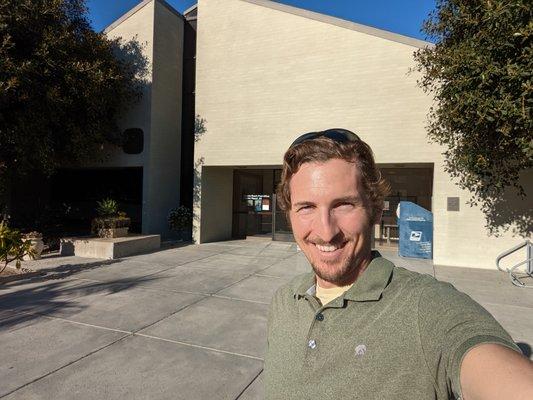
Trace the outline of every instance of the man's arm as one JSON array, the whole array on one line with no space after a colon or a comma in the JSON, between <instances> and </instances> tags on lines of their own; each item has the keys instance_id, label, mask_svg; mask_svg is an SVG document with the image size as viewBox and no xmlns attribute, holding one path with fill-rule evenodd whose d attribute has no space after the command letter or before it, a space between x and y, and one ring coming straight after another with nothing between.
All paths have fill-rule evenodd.
<instances>
[{"instance_id":1,"label":"man's arm","mask_svg":"<svg viewBox=\"0 0 533 400\"><path fill-rule=\"evenodd\" d=\"M502 345L485 343L477 346L467 352L461 365L460 374L460 381L464 400L533 400L533 363L525 357Z\"/></svg>"}]
</instances>

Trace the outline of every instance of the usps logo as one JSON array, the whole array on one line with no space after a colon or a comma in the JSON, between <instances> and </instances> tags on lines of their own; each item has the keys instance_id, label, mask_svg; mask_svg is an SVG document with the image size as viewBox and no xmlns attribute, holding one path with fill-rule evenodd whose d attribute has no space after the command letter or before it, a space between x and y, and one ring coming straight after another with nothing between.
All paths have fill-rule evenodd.
<instances>
[{"instance_id":1,"label":"usps logo","mask_svg":"<svg viewBox=\"0 0 533 400\"><path fill-rule=\"evenodd\" d=\"M412 241L419 242L421 239L422 235L422 231L411 231L410 238L409 240Z\"/></svg>"}]
</instances>

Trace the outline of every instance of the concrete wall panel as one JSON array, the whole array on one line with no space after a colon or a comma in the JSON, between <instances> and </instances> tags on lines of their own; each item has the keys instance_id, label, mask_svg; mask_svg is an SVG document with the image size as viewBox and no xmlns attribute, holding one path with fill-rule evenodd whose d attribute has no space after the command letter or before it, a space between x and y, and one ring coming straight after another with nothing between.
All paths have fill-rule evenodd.
<instances>
[{"instance_id":1,"label":"concrete wall panel","mask_svg":"<svg viewBox=\"0 0 533 400\"><path fill-rule=\"evenodd\" d=\"M231 239L232 230L233 172L233 168L209 167L203 167L201 174L201 210L196 209L195 214L201 218L201 225L200 230L195 230L194 234L196 242L207 242L225 240Z\"/></svg>"},{"instance_id":2,"label":"concrete wall panel","mask_svg":"<svg viewBox=\"0 0 533 400\"><path fill-rule=\"evenodd\" d=\"M148 73L145 77L145 85L142 100L122 117L121 128L141 128L144 132L144 151L138 155L126 155L119 149L111 153L110 160L102 166L129 166L136 165L143 166L143 233L159 233L164 237L169 235L166 218L170 209L179 205L180 185L181 104L183 57L183 18L161 0L143 1L106 30L109 37L121 37L126 40L135 39L143 46L143 51L148 63Z\"/></svg>"},{"instance_id":3,"label":"concrete wall panel","mask_svg":"<svg viewBox=\"0 0 533 400\"><path fill-rule=\"evenodd\" d=\"M425 116L431 100L416 87L417 74L409 74L415 47L337 26L238 0L202 0L199 5L199 21L197 67L197 113L206 120L207 131L197 145L198 153L205 157L206 165L280 164L282 152L299 133L333 127L344 127L355 131L370 143L382 163L393 162L430 162L439 154L439 147L429 145L424 135Z\"/></svg>"},{"instance_id":4,"label":"concrete wall panel","mask_svg":"<svg viewBox=\"0 0 533 400\"><path fill-rule=\"evenodd\" d=\"M433 206L434 218L434 264L491 269L495 269L496 256L521 242L526 238L513 234L512 229L497 236L490 234L485 226L485 216L478 207L467 204L470 197L470 193L459 188L444 170L443 165L436 165L434 180ZM516 253L514 256L508 257L503 265L509 267L525 259L525 250ZM460 197L460 211L447 211L447 197ZM516 202L525 206L528 201L515 198ZM510 210L501 209L503 214ZM529 198L533 195L531 192Z\"/></svg>"},{"instance_id":5,"label":"concrete wall panel","mask_svg":"<svg viewBox=\"0 0 533 400\"><path fill-rule=\"evenodd\" d=\"M147 62L147 74L144 78L146 83L143 89L143 95L139 102L122 116L119 123L121 129L136 128L142 129L144 133L144 151L137 155L130 155L126 154L120 149L110 149L110 157L105 163L98 165L108 167L141 166L144 164L146 155L149 154L150 148L149 148L151 129L151 93L153 77L152 75L154 36L154 2L149 2L137 9L130 15L118 24L110 26L106 31L108 38L122 38L124 41L137 40L142 47L144 56Z\"/></svg>"},{"instance_id":6,"label":"concrete wall panel","mask_svg":"<svg viewBox=\"0 0 533 400\"><path fill-rule=\"evenodd\" d=\"M180 196L181 112L183 53L183 35L184 23L182 19L159 1L154 1L154 8L153 82L152 87L150 152L147 156L147 184L144 195L145 206L143 212L146 216L143 220L143 231L147 233L161 233L164 237L170 234L166 221L169 210L179 205Z\"/></svg>"}]
</instances>

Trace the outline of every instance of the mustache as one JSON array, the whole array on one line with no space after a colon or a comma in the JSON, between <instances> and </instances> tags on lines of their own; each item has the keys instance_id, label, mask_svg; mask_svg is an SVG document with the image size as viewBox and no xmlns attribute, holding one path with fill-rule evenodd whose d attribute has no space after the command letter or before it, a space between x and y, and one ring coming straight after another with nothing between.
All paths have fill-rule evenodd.
<instances>
[{"instance_id":1,"label":"mustache","mask_svg":"<svg viewBox=\"0 0 533 400\"><path fill-rule=\"evenodd\" d=\"M325 241L318 237L314 238L310 238L306 240L309 243L311 243L315 245L326 246L333 246L337 247L349 241L349 238L345 237L343 234L339 234L334 237L329 241Z\"/></svg>"}]
</instances>

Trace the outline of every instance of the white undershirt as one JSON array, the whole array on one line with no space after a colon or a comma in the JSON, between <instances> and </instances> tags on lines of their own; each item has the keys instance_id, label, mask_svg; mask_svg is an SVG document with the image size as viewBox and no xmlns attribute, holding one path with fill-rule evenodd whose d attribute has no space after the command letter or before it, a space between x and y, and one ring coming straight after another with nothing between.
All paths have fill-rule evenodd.
<instances>
[{"instance_id":1,"label":"white undershirt","mask_svg":"<svg viewBox=\"0 0 533 400\"><path fill-rule=\"evenodd\" d=\"M316 287L316 291L315 296L318 298L322 305L325 305L341 295L354 285L352 284L345 286L337 287L337 286L330 288L322 288L317 281Z\"/></svg>"}]
</instances>

